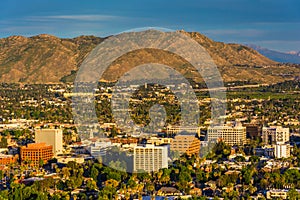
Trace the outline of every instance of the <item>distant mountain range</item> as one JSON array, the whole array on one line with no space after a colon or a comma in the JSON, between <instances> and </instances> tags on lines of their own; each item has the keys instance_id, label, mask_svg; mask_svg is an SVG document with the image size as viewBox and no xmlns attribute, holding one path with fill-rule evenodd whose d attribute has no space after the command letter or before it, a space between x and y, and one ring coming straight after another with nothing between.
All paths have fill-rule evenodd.
<instances>
[{"instance_id":1,"label":"distant mountain range","mask_svg":"<svg viewBox=\"0 0 300 200\"><path fill-rule=\"evenodd\" d=\"M92 49L106 39L93 36L82 36L70 39L63 39L50 35L42 34L33 37L13 36L0 39L0 82L42 83L47 83L72 82L76 76L76 72L85 58ZM300 74L300 67L296 65L291 65L281 64L266 57L249 47L237 44L228 44L221 42L216 42L197 32L190 32L180 31L196 41L206 49L215 62L219 69L224 81L248 81L260 83L273 83L285 80L293 79ZM158 61L166 65L173 66L187 78L191 78L198 82L202 80L198 73L194 70L190 64L180 57L163 51L158 51L151 49L145 49L125 54L114 62L102 77L103 80L111 81L115 81L127 71L133 67L141 64Z\"/></svg>"},{"instance_id":2,"label":"distant mountain range","mask_svg":"<svg viewBox=\"0 0 300 200\"><path fill-rule=\"evenodd\" d=\"M255 45L250 45L252 44L248 45L247 46L254 49L263 55L275 61L283 63L293 63L300 64L300 52L293 51L285 53L272 50Z\"/></svg>"},{"instance_id":3,"label":"distant mountain range","mask_svg":"<svg viewBox=\"0 0 300 200\"><path fill-rule=\"evenodd\" d=\"M288 54L293 55L300 56L300 51L296 52L298 51L292 51L288 52Z\"/></svg>"}]
</instances>

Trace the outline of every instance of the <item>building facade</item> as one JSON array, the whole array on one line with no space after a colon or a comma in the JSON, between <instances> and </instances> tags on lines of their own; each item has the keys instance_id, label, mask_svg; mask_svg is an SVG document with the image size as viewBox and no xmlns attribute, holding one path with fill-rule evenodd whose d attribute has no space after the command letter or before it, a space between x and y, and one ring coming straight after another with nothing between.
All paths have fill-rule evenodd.
<instances>
[{"instance_id":1,"label":"building facade","mask_svg":"<svg viewBox=\"0 0 300 200\"><path fill-rule=\"evenodd\" d=\"M173 140L173 138L165 138L153 137L149 137L151 138L147 139L147 143L150 144L156 145L159 146L157 145L171 144Z\"/></svg>"},{"instance_id":2,"label":"building facade","mask_svg":"<svg viewBox=\"0 0 300 200\"><path fill-rule=\"evenodd\" d=\"M207 134L207 140L209 141L216 140L214 141L221 140L227 144L232 146L235 145L242 145L246 143L246 127L244 127L239 124L237 125L228 125L220 126L208 127Z\"/></svg>"},{"instance_id":3,"label":"building facade","mask_svg":"<svg viewBox=\"0 0 300 200\"><path fill-rule=\"evenodd\" d=\"M262 142L265 144L275 144L279 142L280 143L284 143L289 142L289 128L284 128L280 126L274 126L272 127L263 127L262 132Z\"/></svg>"},{"instance_id":4,"label":"building facade","mask_svg":"<svg viewBox=\"0 0 300 200\"><path fill-rule=\"evenodd\" d=\"M176 135L172 141L171 144L170 150L173 151L177 151L182 154L186 153L189 156L193 155L198 155L200 150L200 140L193 135Z\"/></svg>"},{"instance_id":5,"label":"building facade","mask_svg":"<svg viewBox=\"0 0 300 200\"><path fill-rule=\"evenodd\" d=\"M277 143L274 148L275 148L275 157L278 158L286 158L290 157L290 145L288 144L281 144Z\"/></svg>"},{"instance_id":6,"label":"building facade","mask_svg":"<svg viewBox=\"0 0 300 200\"><path fill-rule=\"evenodd\" d=\"M254 148L254 154L258 156L263 156L271 158L274 158L275 156L275 149L273 145L264 145L266 146Z\"/></svg>"},{"instance_id":7,"label":"building facade","mask_svg":"<svg viewBox=\"0 0 300 200\"><path fill-rule=\"evenodd\" d=\"M42 160L44 164L48 162L48 160L52 159L53 157L53 147L50 145L45 144L47 143L31 143L33 144L29 144L26 146L21 147L20 150L21 163L26 165L39 166L41 161Z\"/></svg>"},{"instance_id":8,"label":"building facade","mask_svg":"<svg viewBox=\"0 0 300 200\"><path fill-rule=\"evenodd\" d=\"M35 131L35 143L45 143L48 145L52 145L53 149L53 155L56 156L59 154L63 153L63 134L61 129L38 129L36 130Z\"/></svg>"},{"instance_id":9,"label":"building facade","mask_svg":"<svg viewBox=\"0 0 300 200\"><path fill-rule=\"evenodd\" d=\"M195 134L197 134L199 137L201 132L201 127L191 127L177 126L173 126L169 125L168 127L167 125L166 131L167 135L171 136L176 135L182 132L190 133Z\"/></svg>"},{"instance_id":10,"label":"building facade","mask_svg":"<svg viewBox=\"0 0 300 200\"><path fill-rule=\"evenodd\" d=\"M108 149L111 148L112 144L109 140L109 142L103 141L100 141L93 143L88 146L88 150L92 157L93 156L95 158L102 157L100 156L105 156Z\"/></svg>"},{"instance_id":11,"label":"building facade","mask_svg":"<svg viewBox=\"0 0 300 200\"><path fill-rule=\"evenodd\" d=\"M284 189L283 190L281 189L271 189L273 190L268 190L266 193L266 198L269 199L287 199L288 197L288 190Z\"/></svg>"},{"instance_id":12,"label":"building facade","mask_svg":"<svg viewBox=\"0 0 300 200\"><path fill-rule=\"evenodd\" d=\"M261 125L257 124L250 123L247 123L243 125L246 127L246 137L250 139L256 140L257 138L261 138L261 135L262 129Z\"/></svg>"},{"instance_id":13,"label":"building facade","mask_svg":"<svg viewBox=\"0 0 300 200\"><path fill-rule=\"evenodd\" d=\"M157 171L162 168L168 168L168 147L167 145L161 146L156 146L149 144L145 144L147 145L140 146L136 146L134 149L133 170L136 172L140 170L142 171L149 172Z\"/></svg>"},{"instance_id":14,"label":"building facade","mask_svg":"<svg viewBox=\"0 0 300 200\"><path fill-rule=\"evenodd\" d=\"M18 162L18 155L12 155L0 154L0 165L8 165L13 164Z\"/></svg>"}]
</instances>

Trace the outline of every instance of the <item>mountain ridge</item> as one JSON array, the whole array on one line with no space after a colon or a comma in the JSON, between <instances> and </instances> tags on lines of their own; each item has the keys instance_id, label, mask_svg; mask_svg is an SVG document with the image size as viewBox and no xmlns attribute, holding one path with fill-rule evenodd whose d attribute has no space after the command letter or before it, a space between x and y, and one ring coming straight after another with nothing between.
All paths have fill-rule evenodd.
<instances>
[{"instance_id":1,"label":"mountain ridge","mask_svg":"<svg viewBox=\"0 0 300 200\"><path fill-rule=\"evenodd\" d=\"M42 83L58 83L62 81L71 82L75 79L76 72L90 51L107 38L92 36L80 36L73 38L59 38L55 36L46 34L42 34L30 37L18 36L12 36L0 39L0 82ZM179 31L195 40L207 50L218 67L225 81L251 80L253 82L271 82L284 80L293 78L295 74L299 73L299 67L294 67L282 65L263 56L256 51L248 47L237 44L228 44L221 42L216 42L205 36L196 32L191 32ZM180 58L163 52L157 52L147 49L124 55L113 63L104 75L104 79L110 81L114 81L127 70L143 62L145 63L159 60L163 64L172 65L178 68L180 72L188 77L200 81L199 75L188 67L190 66ZM286 76L285 70L289 68L290 75Z\"/></svg>"}]
</instances>

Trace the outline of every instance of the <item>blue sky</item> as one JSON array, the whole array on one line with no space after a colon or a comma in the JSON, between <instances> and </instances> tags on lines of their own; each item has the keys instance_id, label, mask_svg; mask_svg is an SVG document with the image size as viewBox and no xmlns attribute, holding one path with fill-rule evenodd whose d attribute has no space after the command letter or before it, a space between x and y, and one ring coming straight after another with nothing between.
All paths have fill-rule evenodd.
<instances>
[{"instance_id":1,"label":"blue sky","mask_svg":"<svg viewBox=\"0 0 300 200\"><path fill-rule=\"evenodd\" d=\"M0 37L6 37L12 35L21 35L28 36L46 33L61 37L75 37L81 35L88 35L105 36L118 33L130 29L144 27L162 27L176 30L181 29L200 32L217 41L255 44L272 49L283 51L300 50L300 0L167 0L65 0L2 0L0 11Z\"/></svg>"}]
</instances>

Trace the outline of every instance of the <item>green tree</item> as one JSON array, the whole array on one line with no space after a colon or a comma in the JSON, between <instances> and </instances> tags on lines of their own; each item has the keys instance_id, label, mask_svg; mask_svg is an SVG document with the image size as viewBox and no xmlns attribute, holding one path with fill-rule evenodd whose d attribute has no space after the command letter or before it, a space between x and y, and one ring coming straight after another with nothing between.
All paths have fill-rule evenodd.
<instances>
[{"instance_id":1,"label":"green tree","mask_svg":"<svg viewBox=\"0 0 300 200\"><path fill-rule=\"evenodd\" d=\"M98 189L97 186L96 181L92 180L88 180L86 184L87 190L89 191Z\"/></svg>"},{"instance_id":2,"label":"green tree","mask_svg":"<svg viewBox=\"0 0 300 200\"><path fill-rule=\"evenodd\" d=\"M41 159L39 161L39 167L42 167L44 165L44 161L45 160Z\"/></svg>"},{"instance_id":3,"label":"green tree","mask_svg":"<svg viewBox=\"0 0 300 200\"><path fill-rule=\"evenodd\" d=\"M294 189L290 189L288 192L288 198L291 200L296 200L300 199L300 195L298 191L293 188Z\"/></svg>"},{"instance_id":4,"label":"green tree","mask_svg":"<svg viewBox=\"0 0 300 200\"><path fill-rule=\"evenodd\" d=\"M97 168L93 165L91 169L90 176L92 179L93 177L93 180L97 181L98 179L99 172Z\"/></svg>"},{"instance_id":5,"label":"green tree","mask_svg":"<svg viewBox=\"0 0 300 200\"><path fill-rule=\"evenodd\" d=\"M1 137L0 146L0 148L7 148L7 144L8 145L6 137Z\"/></svg>"},{"instance_id":6,"label":"green tree","mask_svg":"<svg viewBox=\"0 0 300 200\"><path fill-rule=\"evenodd\" d=\"M2 180L4 176L4 174L2 170L0 170L0 180Z\"/></svg>"}]
</instances>

